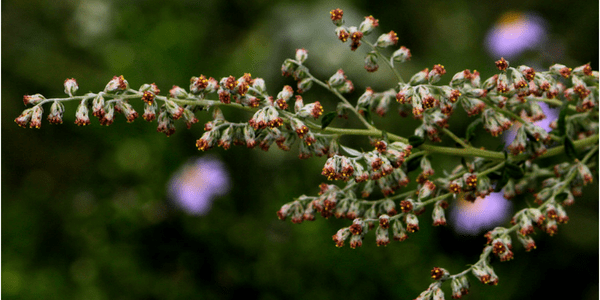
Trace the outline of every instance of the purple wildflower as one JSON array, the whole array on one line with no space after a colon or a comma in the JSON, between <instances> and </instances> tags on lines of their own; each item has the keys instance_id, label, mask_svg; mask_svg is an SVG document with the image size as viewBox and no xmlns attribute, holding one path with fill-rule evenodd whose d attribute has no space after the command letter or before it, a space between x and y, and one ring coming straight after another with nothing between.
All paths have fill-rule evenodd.
<instances>
[{"instance_id":1,"label":"purple wildflower","mask_svg":"<svg viewBox=\"0 0 600 300\"><path fill-rule=\"evenodd\" d=\"M546 26L544 20L540 17L533 14L514 12L508 12L503 14L495 26L491 28L486 37L485 42L486 47L493 57L499 57L514 58L526 50L533 49L541 45L546 36Z\"/></svg>"},{"instance_id":2,"label":"purple wildflower","mask_svg":"<svg viewBox=\"0 0 600 300\"><path fill-rule=\"evenodd\" d=\"M229 177L224 165L221 161L213 157L202 157L185 165L175 174L171 178L168 191L171 198L186 212L193 215L204 215L210 210L211 204L215 197L225 195L228 191L230 186Z\"/></svg>"},{"instance_id":3,"label":"purple wildflower","mask_svg":"<svg viewBox=\"0 0 600 300\"><path fill-rule=\"evenodd\" d=\"M502 193L492 193L484 198L477 198L476 202L471 202L461 199L455 202L449 212L448 220L457 233L464 235L477 235L484 231L495 227L507 221L512 205L512 203L505 199Z\"/></svg>"}]
</instances>

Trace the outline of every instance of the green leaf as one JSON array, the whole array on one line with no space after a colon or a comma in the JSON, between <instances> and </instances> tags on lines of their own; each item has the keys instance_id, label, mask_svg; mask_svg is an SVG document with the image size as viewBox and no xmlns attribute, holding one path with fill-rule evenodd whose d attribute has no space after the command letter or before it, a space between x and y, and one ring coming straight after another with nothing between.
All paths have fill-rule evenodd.
<instances>
[{"instance_id":1,"label":"green leaf","mask_svg":"<svg viewBox=\"0 0 600 300\"><path fill-rule=\"evenodd\" d=\"M425 141L423 138L416 135L415 135L408 137L409 143L409 144L413 146L415 148L423 144Z\"/></svg>"},{"instance_id":2,"label":"green leaf","mask_svg":"<svg viewBox=\"0 0 600 300\"><path fill-rule=\"evenodd\" d=\"M481 118L478 118L469 125L466 130L465 137L467 141L470 141L473 136L474 136L474 132L476 129L477 125L478 125L483 122Z\"/></svg>"},{"instance_id":3,"label":"green leaf","mask_svg":"<svg viewBox=\"0 0 600 300\"><path fill-rule=\"evenodd\" d=\"M565 136L564 139L564 144L565 152L569 158L574 159L576 159L577 156L577 152L573 143L571 139L567 136Z\"/></svg>"},{"instance_id":4,"label":"green leaf","mask_svg":"<svg viewBox=\"0 0 600 300\"><path fill-rule=\"evenodd\" d=\"M414 158L406 162L407 166L407 174L410 172L415 170L420 167L420 159Z\"/></svg>"},{"instance_id":5,"label":"green leaf","mask_svg":"<svg viewBox=\"0 0 600 300\"><path fill-rule=\"evenodd\" d=\"M363 153L354 149L340 145L341 148L350 155L354 157L359 157L363 155Z\"/></svg>"},{"instance_id":6,"label":"green leaf","mask_svg":"<svg viewBox=\"0 0 600 300\"><path fill-rule=\"evenodd\" d=\"M505 171L508 176L514 179L520 179L524 176L524 172L522 169L522 168L515 164L507 162L505 162Z\"/></svg>"},{"instance_id":7,"label":"green leaf","mask_svg":"<svg viewBox=\"0 0 600 300\"><path fill-rule=\"evenodd\" d=\"M564 192L562 193L561 193L555 196L555 200L559 203L560 203L566 199L568 195L568 194Z\"/></svg>"},{"instance_id":8,"label":"green leaf","mask_svg":"<svg viewBox=\"0 0 600 300\"><path fill-rule=\"evenodd\" d=\"M505 172L506 168L504 168L502 173L501 178L497 183L495 187L494 192L500 192L502 189L507 183L509 179L509 177L507 174L507 172Z\"/></svg>"},{"instance_id":9,"label":"green leaf","mask_svg":"<svg viewBox=\"0 0 600 300\"><path fill-rule=\"evenodd\" d=\"M325 114L322 119L321 122L321 128L324 129L329 126L329 125L335 118L337 114L335 113L337 112L330 112L326 114Z\"/></svg>"},{"instance_id":10,"label":"green leaf","mask_svg":"<svg viewBox=\"0 0 600 300\"><path fill-rule=\"evenodd\" d=\"M559 134L559 136L564 136L566 133L566 121L565 123L568 106L568 102L566 101L565 101L562 106L559 115L557 122L557 127Z\"/></svg>"}]
</instances>

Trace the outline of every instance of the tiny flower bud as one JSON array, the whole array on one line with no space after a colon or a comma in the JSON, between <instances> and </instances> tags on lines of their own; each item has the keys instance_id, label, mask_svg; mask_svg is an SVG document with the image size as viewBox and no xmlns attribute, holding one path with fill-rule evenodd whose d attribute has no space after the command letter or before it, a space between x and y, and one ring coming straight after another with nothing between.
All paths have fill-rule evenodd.
<instances>
[{"instance_id":1,"label":"tiny flower bud","mask_svg":"<svg viewBox=\"0 0 600 300\"><path fill-rule=\"evenodd\" d=\"M346 228L339 229L336 234L332 236L333 241L336 243L336 247L341 247L344 245L344 241L350 236L350 231L348 227L344 227Z\"/></svg>"},{"instance_id":2,"label":"tiny flower bud","mask_svg":"<svg viewBox=\"0 0 600 300\"><path fill-rule=\"evenodd\" d=\"M31 113L27 112L29 110L25 110L22 115L15 120L15 122L21 126L21 124L26 124L25 119L30 119L29 124L29 128L34 128L39 129L41 126L41 122L43 113L43 109L41 105L37 105L31 108ZM25 115L22 119L24 120L16 120L19 119L24 115Z\"/></svg>"},{"instance_id":3,"label":"tiny flower bud","mask_svg":"<svg viewBox=\"0 0 600 300\"><path fill-rule=\"evenodd\" d=\"M555 64L551 66L550 65L549 71L550 73L562 76L562 77L567 78L571 75L571 71L572 69L565 66L561 64Z\"/></svg>"},{"instance_id":4,"label":"tiny flower bud","mask_svg":"<svg viewBox=\"0 0 600 300\"><path fill-rule=\"evenodd\" d=\"M22 112L20 116L19 116L14 120L17 125L24 128L26 127L31 119L34 109L36 106L31 108L26 109Z\"/></svg>"},{"instance_id":5,"label":"tiny flower bud","mask_svg":"<svg viewBox=\"0 0 600 300\"><path fill-rule=\"evenodd\" d=\"M501 59L495 62L497 68L501 71L503 71L507 69L509 65L508 61L507 61L502 57Z\"/></svg>"},{"instance_id":6,"label":"tiny flower bud","mask_svg":"<svg viewBox=\"0 0 600 300\"><path fill-rule=\"evenodd\" d=\"M23 97L23 101L26 106L30 104L35 105L39 104L41 101L45 100L45 97L42 95L38 93L39 94L31 95L26 95Z\"/></svg>"},{"instance_id":7,"label":"tiny flower bud","mask_svg":"<svg viewBox=\"0 0 600 300\"><path fill-rule=\"evenodd\" d=\"M338 87L338 91L341 93L352 93L354 90L354 86L351 80L345 80L344 84L342 86Z\"/></svg>"},{"instance_id":8,"label":"tiny flower bud","mask_svg":"<svg viewBox=\"0 0 600 300\"><path fill-rule=\"evenodd\" d=\"M102 117L105 113L104 106L105 108L105 101L101 91L93 100L92 103L92 111L93 115L99 118L103 118Z\"/></svg>"},{"instance_id":9,"label":"tiny flower bud","mask_svg":"<svg viewBox=\"0 0 600 300\"><path fill-rule=\"evenodd\" d=\"M390 242L388 229L381 226L379 226L376 231L376 240L377 246L387 246Z\"/></svg>"},{"instance_id":10,"label":"tiny flower bud","mask_svg":"<svg viewBox=\"0 0 600 300\"><path fill-rule=\"evenodd\" d=\"M117 101L116 104L116 109L120 112L124 114L126 118L128 123L130 123L134 121L139 115L138 114L128 102L122 101Z\"/></svg>"},{"instance_id":11,"label":"tiny flower bud","mask_svg":"<svg viewBox=\"0 0 600 300\"><path fill-rule=\"evenodd\" d=\"M204 92L207 87L208 87L209 81L205 76L206 75L200 75L200 77L192 77L190 81L190 87L189 89L191 93L196 95L201 93Z\"/></svg>"},{"instance_id":12,"label":"tiny flower bud","mask_svg":"<svg viewBox=\"0 0 600 300\"><path fill-rule=\"evenodd\" d=\"M171 115L174 120L177 120L182 117L182 116L184 112L184 108L177 105L174 101L170 100L165 100L165 107L167 112Z\"/></svg>"},{"instance_id":13,"label":"tiny flower bud","mask_svg":"<svg viewBox=\"0 0 600 300\"><path fill-rule=\"evenodd\" d=\"M378 60L377 55L375 51L370 51L365 57L365 61L364 68L369 72L374 72L378 70L379 66L377 62Z\"/></svg>"},{"instance_id":14,"label":"tiny flower bud","mask_svg":"<svg viewBox=\"0 0 600 300\"><path fill-rule=\"evenodd\" d=\"M419 191L418 198L420 200L424 199L431 195L435 189L435 184L431 181L427 180L420 189Z\"/></svg>"},{"instance_id":15,"label":"tiny flower bud","mask_svg":"<svg viewBox=\"0 0 600 300\"><path fill-rule=\"evenodd\" d=\"M442 268L436 267L434 267L431 272L431 278L435 280L440 280L448 277L450 274L448 271Z\"/></svg>"},{"instance_id":16,"label":"tiny flower bud","mask_svg":"<svg viewBox=\"0 0 600 300\"><path fill-rule=\"evenodd\" d=\"M353 26L349 28L350 39L352 40L350 47L352 51L355 51L361 44L360 40L362 39L363 35L364 34L355 27Z\"/></svg>"},{"instance_id":17,"label":"tiny flower bud","mask_svg":"<svg viewBox=\"0 0 600 300\"><path fill-rule=\"evenodd\" d=\"M297 85L297 89L298 93L303 93L307 91L312 87L313 83L313 79L308 77L298 81Z\"/></svg>"},{"instance_id":18,"label":"tiny flower bud","mask_svg":"<svg viewBox=\"0 0 600 300\"><path fill-rule=\"evenodd\" d=\"M578 67L574 68L572 72L574 75L583 76L593 76L593 71L589 63L586 64Z\"/></svg>"},{"instance_id":19,"label":"tiny flower bud","mask_svg":"<svg viewBox=\"0 0 600 300\"><path fill-rule=\"evenodd\" d=\"M155 94L150 91L144 91L141 99L147 104L152 104L154 102Z\"/></svg>"},{"instance_id":20,"label":"tiny flower bud","mask_svg":"<svg viewBox=\"0 0 600 300\"><path fill-rule=\"evenodd\" d=\"M390 31L390 32L386 34L382 34L377 40L376 42L376 46L382 48L397 44L398 40L397 34L393 31Z\"/></svg>"},{"instance_id":21,"label":"tiny flower bud","mask_svg":"<svg viewBox=\"0 0 600 300\"><path fill-rule=\"evenodd\" d=\"M364 35L367 35L372 32L375 28L379 26L378 20L376 19L372 16L367 16L369 17L365 17L365 19L359 26L359 31L363 32Z\"/></svg>"},{"instance_id":22,"label":"tiny flower bud","mask_svg":"<svg viewBox=\"0 0 600 300\"><path fill-rule=\"evenodd\" d=\"M149 122L150 122L157 118L156 117L157 104L155 100L153 103L149 104L150 103L145 103L144 106L144 110L143 119Z\"/></svg>"},{"instance_id":23,"label":"tiny flower bud","mask_svg":"<svg viewBox=\"0 0 600 300\"><path fill-rule=\"evenodd\" d=\"M583 185L586 185L592 182L593 182L593 176L587 165L584 164L580 162L578 162L576 166L577 170L577 176L583 183Z\"/></svg>"},{"instance_id":24,"label":"tiny flower bud","mask_svg":"<svg viewBox=\"0 0 600 300\"><path fill-rule=\"evenodd\" d=\"M406 62L406 61L410 60L411 56L411 53L409 49L404 46L401 46L400 48L393 53L391 59L392 61L396 61L402 63Z\"/></svg>"},{"instance_id":25,"label":"tiny flower bud","mask_svg":"<svg viewBox=\"0 0 600 300\"><path fill-rule=\"evenodd\" d=\"M178 86L174 85L173 85L172 89L169 91L170 97L179 99L183 99L188 97L188 95L186 91L182 88Z\"/></svg>"},{"instance_id":26,"label":"tiny flower bud","mask_svg":"<svg viewBox=\"0 0 600 300\"><path fill-rule=\"evenodd\" d=\"M62 124L63 120L62 120L64 109L64 105L63 103L58 101L54 101L51 106L50 112L48 116L48 120L50 124Z\"/></svg>"},{"instance_id":27,"label":"tiny flower bud","mask_svg":"<svg viewBox=\"0 0 600 300\"><path fill-rule=\"evenodd\" d=\"M77 83L75 79L73 78L69 79L66 79L64 83L64 92L70 96L73 97L73 96L78 89L79 88Z\"/></svg>"},{"instance_id":28,"label":"tiny flower bud","mask_svg":"<svg viewBox=\"0 0 600 300\"><path fill-rule=\"evenodd\" d=\"M119 76L114 76L105 87L104 91L108 93L119 91L123 91L127 89L128 87L128 82L124 79L123 75Z\"/></svg>"},{"instance_id":29,"label":"tiny flower bud","mask_svg":"<svg viewBox=\"0 0 600 300\"><path fill-rule=\"evenodd\" d=\"M362 239L363 239L362 235L352 235L350 239L350 247L353 249L357 248L362 246Z\"/></svg>"},{"instance_id":30,"label":"tiny flower bud","mask_svg":"<svg viewBox=\"0 0 600 300\"><path fill-rule=\"evenodd\" d=\"M342 41L342 42L346 42L348 39L350 35L346 28L344 27L337 27L335 30L336 36L338 36L338 39Z\"/></svg>"},{"instance_id":31,"label":"tiny flower bud","mask_svg":"<svg viewBox=\"0 0 600 300\"><path fill-rule=\"evenodd\" d=\"M186 122L187 129L190 129L192 125L199 122L200 121L196 118L194 113L190 109L186 108L185 107L183 115L184 119Z\"/></svg>"},{"instance_id":32,"label":"tiny flower bud","mask_svg":"<svg viewBox=\"0 0 600 300\"><path fill-rule=\"evenodd\" d=\"M295 60L302 64L307 58L308 56L307 49L306 51L303 47L302 49L297 49L295 55Z\"/></svg>"},{"instance_id":33,"label":"tiny flower bud","mask_svg":"<svg viewBox=\"0 0 600 300\"><path fill-rule=\"evenodd\" d=\"M429 70L430 69L426 68L425 69L413 75L409 81L409 85L413 86L426 83L428 78Z\"/></svg>"},{"instance_id":34,"label":"tiny flower bud","mask_svg":"<svg viewBox=\"0 0 600 300\"><path fill-rule=\"evenodd\" d=\"M157 132L161 132L166 134L167 138L175 132L175 128L174 123L172 118L167 112L165 109L161 108L161 111L158 117L157 124L158 122L157 131ZM197 146L198 147L198 141L196 144ZM199 150L204 150L202 149L199 148Z\"/></svg>"},{"instance_id":35,"label":"tiny flower bud","mask_svg":"<svg viewBox=\"0 0 600 300\"><path fill-rule=\"evenodd\" d=\"M526 252L528 252L534 249L536 249L536 246L534 241L532 237L519 234L517 234L517 237L524 247Z\"/></svg>"},{"instance_id":36,"label":"tiny flower bud","mask_svg":"<svg viewBox=\"0 0 600 300\"><path fill-rule=\"evenodd\" d=\"M115 111L114 107L114 103L110 102L108 103L107 103L103 109L104 112L100 118L100 124L104 126L108 126L112 124L114 121L114 111Z\"/></svg>"},{"instance_id":37,"label":"tiny flower bud","mask_svg":"<svg viewBox=\"0 0 600 300\"><path fill-rule=\"evenodd\" d=\"M389 215L385 214L382 214L384 215L379 216L379 226L384 229L388 229L390 226L390 219Z\"/></svg>"},{"instance_id":38,"label":"tiny flower bud","mask_svg":"<svg viewBox=\"0 0 600 300\"><path fill-rule=\"evenodd\" d=\"M405 221L407 225L406 231L413 233L419 230L419 222L417 217L415 216L417 215L411 214L410 213L405 215Z\"/></svg>"},{"instance_id":39,"label":"tiny flower bud","mask_svg":"<svg viewBox=\"0 0 600 300\"><path fill-rule=\"evenodd\" d=\"M438 64L434 66L428 75L428 79L430 84L433 84L439 81L442 75L446 74L446 71L443 65L439 64Z\"/></svg>"},{"instance_id":40,"label":"tiny flower bud","mask_svg":"<svg viewBox=\"0 0 600 300\"><path fill-rule=\"evenodd\" d=\"M281 69L282 75L283 76L287 77L293 74L297 67L297 65L290 59L286 59L282 65Z\"/></svg>"},{"instance_id":41,"label":"tiny flower bud","mask_svg":"<svg viewBox=\"0 0 600 300\"><path fill-rule=\"evenodd\" d=\"M82 126L89 125L90 123L89 112L86 99L85 99L80 102L80 103L77 109L76 114L76 118L75 122L78 126Z\"/></svg>"},{"instance_id":42,"label":"tiny flower bud","mask_svg":"<svg viewBox=\"0 0 600 300\"><path fill-rule=\"evenodd\" d=\"M343 10L342 10L338 8L330 11L331 19L336 26L340 26L344 23L342 18L343 16Z\"/></svg>"},{"instance_id":43,"label":"tiny flower bud","mask_svg":"<svg viewBox=\"0 0 600 300\"><path fill-rule=\"evenodd\" d=\"M434 206L432 218L433 220L433 226L444 226L447 224L445 216L444 206L442 203L444 201L438 201Z\"/></svg>"},{"instance_id":44,"label":"tiny flower bud","mask_svg":"<svg viewBox=\"0 0 600 300\"><path fill-rule=\"evenodd\" d=\"M346 78L346 74L345 76L343 69L339 69L334 75L332 75L328 81L328 84L332 87L337 87L341 85L345 82Z\"/></svg>"}]
</instances>

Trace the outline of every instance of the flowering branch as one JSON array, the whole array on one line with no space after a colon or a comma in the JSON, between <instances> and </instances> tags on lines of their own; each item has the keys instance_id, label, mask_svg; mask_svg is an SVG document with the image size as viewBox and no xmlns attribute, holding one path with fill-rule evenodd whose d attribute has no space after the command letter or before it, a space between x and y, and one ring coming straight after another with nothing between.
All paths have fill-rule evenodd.
<instances>
[{"instance_id":1,"label":"flowering branch","mask_svg":"<svg viewBox=\"0 0 600 300\"><path fill-rule=\"evenodd\" d=\"M488 243L477 262L465 270L453 275L441 268L434 268L430 274L435 281L417 299L443 299L442 284L450 279L454 298L460 298L468 292L469 282L466 275L470 272L484 284L498 284L498 278L491 266L492 252L503 262L513 258L511 236L513 232L528 252L536 247L531 235L534 224L550 235L557 233L557 224L568 221L564 207L571 205L583 186L594 180L588 166L598 150L598 73L587 64L572 69L558 63L541 72L527 66L511 67L504 57L494 63L500 72L483 81L477 71L464 70L454 75L448 85L436 85L447 70L439 64L416 73L406 82L394 67L394 63L403 63L411 58L410 50L402 45L387 58L381 50L398 44L398 38L394 30L379 36L374 43L364 39L380 24L371 15L357 26L344 26L343 11L337 8L330 12L337 38L355 50L364 42L373 49L365 57L364 68L369 72L376 72L382 59L397 77L397 85L387 90L376 92L368 86L354 104L347 95L354 91L354 85L341 68L327 80L321 80L311 74L307 65L308 51L300 49L282 64L282 75L294 77L297 88L286 85L274 96L269 95L264 81L247 73L240 77L228 76L217 80L203 75L191 78L189 90L174 85L164 97L155 84L145 84L133 90L123 76L114 76L101 92L75 96L79 86L73 78L64 82L65 98L46 98L39 94L23 96L27 109L14 120L21 127L40 128L45 104L51 104L48 120L51 124L62 123L65 101L79 101L75 123L80 126L91 124L89 113L98 118L101 125L112 125L116 113L122 113L130 123L140 116L129 102L140 99L144 106L143 120L158 122L157 131L170 135L175 132L175 121L183 118L188 128L197 123L196 111L212 112L212 120L204 124L204 133L195 143L202 152L214 147L230 148L232 144L268 150L274 142L283 151L296 145L300 160L319 155L328 157L321 174L333 182L320 184L317 196L303 195L282 206L277 215L282 221L288 217L295 223L315 220L317 212L326 219L332 216L353 220L351 225L340 229L332 238L339 248L349 239L350 248L360 247L367 232L376 226L376 245L387 246L391 239L403 241L419 230L419 217L431 206L433 226L446 226L445 210L452 200L479 201L494 191L503 190L504 198L511 199L529 189L535 191L536 207L520 209L512 218L513 227L499 227L487 233ZM412 136L402 136L379 128L370 118L372 112L385 116L393 105L404 118L410 114L420 122ZM494 138L508 130L516 130L516 137L506 149L492 151L472 146L470 141L480 123ZM302 95L315 83L328 90L339 100L335 111L325 113L320 101L305 103ZM474 117L463 137L448 129L451 115L460 106L470 117ZM550 134L533 122L547 118L537 102L544 102L561 108L560 117L551 125L554 130ZM428 158L434 155L458 156L462 158L449 173L433 166ZM220 110L221 106L231 107L252 113L247 122L231 123ZM341 143L340 136L368 137L372 150L358 150ZM329 126L335 117L348 117L349 110L365 128L341 128ZM432 144L441 141L440 135L447 135L461 147L445 147ZM553 166L540 159L563 154L563 162ZM416 182L406 192L395 194L398 189L407 187L412 180Z\"/></svg>"}]
</instances>

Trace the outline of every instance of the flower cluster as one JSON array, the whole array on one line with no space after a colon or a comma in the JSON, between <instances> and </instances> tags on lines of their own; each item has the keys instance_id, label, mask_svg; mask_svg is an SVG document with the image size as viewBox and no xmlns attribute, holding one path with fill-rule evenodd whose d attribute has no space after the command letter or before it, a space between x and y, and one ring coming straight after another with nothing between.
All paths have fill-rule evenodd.
<instances>
[{"instance_id":1,"label":"flower cluster","mask_svg":"<svg viewBox=\"0 0 600 300\"><path fill-rule=\"evenodd\" d=\"M438 266L431 271L433 282L417 299L443 299L442 283L450 280L453 298L460 298L469 292L468 272L484 284L497 285L500 279L494 272L491 257L496 256L500 262L511 260L515 254L511 235L516 237L526 251L536 249L532 236L536 227L550 235L558 233L558 225L569 220L566 210L582 192L582 187L595 179L590 169L598 150L598 97L599 75L587 64L572 69L557 63L544 72L525 66L514 67L503 57L494 63L499 72L484 80L479 72L466 69L454 74L447 85L438 84L447 71L441 63L421 70L405 81L393 65L411 59L411 51L402 45L387 58L383 53L384 48L398 44L399 39L393 30L371 41L366 39L380 23L372 15L356 26L344 26L343 10L335 9L330 12L336 36L341 42L349 42L352 52L362 45L370 47L363 63L367 72L377 72L383 63L394 72L398 83L386 90L376 91L368 87L354 101L347 96L354 91L354 84L341 68L324 81L313 76L308 67L308 50L296 49L295 57L284 60L281 69L282 75L292 77L296 84L285 86L272 96L268 93L265 81L246 73L239 77L229 76L217 80L203 75L191 78L189 90L174 85L164 97L155 84L144 84L137 90L131 88L122 75L113 77L103 91L76 96L79 87L75 79L67 79L63 85L67 98L48 99L39 94L24 96L23 101L28 108L14 120L21 127L40 128L45 104L51 103L47 121L52 124L62 123L65 101L79 101L75 124L90 125L90 111L103 126L114 123L115 112L123 114L128 123L139 117L133 106L144 105L143 120L158 122L157 131L170 135L175 132L175 121L183 118L188 128L198 122L196 111L208 111L212 117L204 126L204 133L196 141L196 148L205 151L216 146L227 150L234 144L268 151L274 142L281 150L298 149L298 157L328 156L321 173L328 182L322 183L316 196L303 195L281 206L277 213L279 220L290 218L293 223L316 220L316 215L349 219L349 225L340 229L331 237L336 246L343 247L347 240L351 248L361 247L368 232L374 230L376 246L387 246L392 240L404 241L423 226L423 215L430 206L431 226L447 225L445 211L453 201L476 201L502 189L504 198L511 199L525 192L534 194L536 206L521 209L512 218L512 227L497 227L485 235L488 241L478 261L456 275ZM384 117L394 107L403 118L412 115L419 123L412 136L404 137L378 128L370 115L372 111ZM516 136L506 149L500 147L494 151L472 145L471 141L480 124L494 138L506 131L515 131ZM303 96L314 85L327 89L338 101L335 111L326 112L320 101L305 103ZM471 118L464 138L449 130L453 113L461 108ZM560 115L549 132L532 123L547 118L539 102L561 109ZM348 118L351 113L365 128L337 128L329 126L336 116ZM249 112L247 121L235 123L227 120L220 106L235 108ZM341 136L368 137L369 147L349 146ZM449 164L455 163L451 170L442 170L431 161L439 156L450 157ZM553 156L564 157L563 161L555 165L540 159ZM447 147L434 144L448 138L458 147Z\"/></svg>"}]
</instances>

